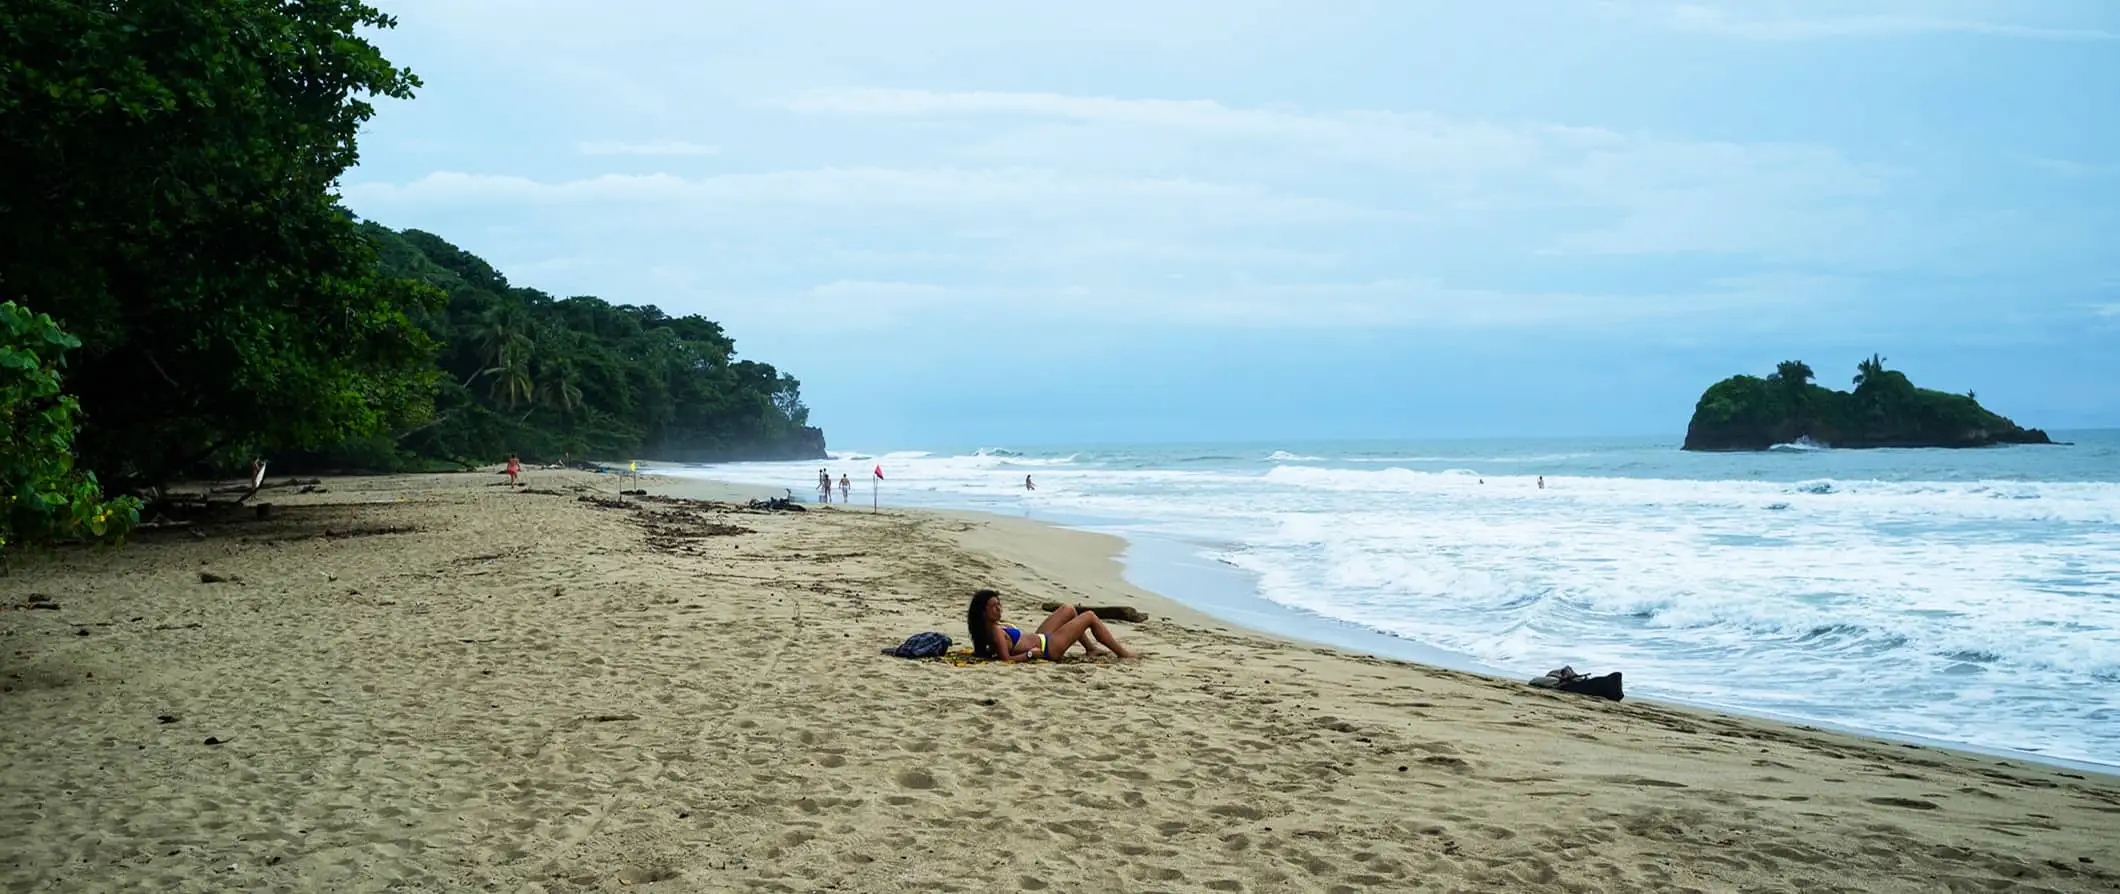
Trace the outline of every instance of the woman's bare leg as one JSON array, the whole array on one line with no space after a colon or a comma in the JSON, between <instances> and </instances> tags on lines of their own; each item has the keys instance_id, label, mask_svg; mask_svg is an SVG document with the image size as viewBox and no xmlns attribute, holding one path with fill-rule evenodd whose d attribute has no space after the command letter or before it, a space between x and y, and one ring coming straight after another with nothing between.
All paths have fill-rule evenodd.
<instances>
[{"instance_id":1,"label":"woman's bare leg","mask_svg":"<svg viewBox=\"0 0 2120 894\"><path fill-rule=\"evenodd\" d=\"M1050 634L1058 632L1064 625L1075 617L1077 613L1074 606L1063 604L1048 615L1037 628L1035 632Z\"/></svg>"},{"instance_id":2,"label":"woman's bare leg","mask_svg":"<svg viewBox=\"0 0 2120 894\"><path fill-rule=\"evenodd\" d=\"M1079 616L1076 607L1072 605L1062 605L1050 614L1038 628L1038 632L1050 635L1056 635L1066 627L1067 623ZM1088 655L1094 657L1108 653L1103 649L1098 647L1094 641L1089 639L1080 639L1081 644ZM1059 658L1066 650L1066 646L1058 646L1052 650L1052 657Z\"/></svg>"},{"instance_id":3,"label":"woman's bare leg","mask_svg":"<svg viewBox=\"0 0 2120 894\"><path fill-rule=\"evenodd\" d=\"M1048 652L1051 657L1058 657L1077 642L1082 642L1086 650L1091 648L1085 634L1089 635L1122 658L1134 658L1136 653L1120 643L1105 623L1092 612L1081 612L1063 626L1059 632L1051 637Z\"/></svg>"}]
</instances>

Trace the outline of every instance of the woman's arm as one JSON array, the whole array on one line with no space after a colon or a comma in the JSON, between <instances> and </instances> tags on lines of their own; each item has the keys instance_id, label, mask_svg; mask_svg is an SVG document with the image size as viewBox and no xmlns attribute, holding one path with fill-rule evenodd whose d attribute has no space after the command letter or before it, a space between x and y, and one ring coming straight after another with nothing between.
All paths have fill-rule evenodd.
<instances>
[{"instance_id":1,"label":"woman's arm","mask_svg":"<svg viewBox=\"0 0 2120 894\"><path fill-rule=\"evenodd\" d=\"M1032 650L1020 641L1012 642L1000 623L991 624L990 637L1003 661L1012 662L1027 660Z\"/></svg>"}]
</instances>

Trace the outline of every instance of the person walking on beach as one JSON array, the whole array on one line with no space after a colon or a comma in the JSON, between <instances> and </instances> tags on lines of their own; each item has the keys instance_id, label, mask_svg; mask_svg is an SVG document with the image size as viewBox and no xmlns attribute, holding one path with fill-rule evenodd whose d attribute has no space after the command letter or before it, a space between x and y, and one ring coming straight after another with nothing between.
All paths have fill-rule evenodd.
<instances>
[{"instance_id":1,"label":"person walking on beach","mask_svg":"<svg viewBox=\"0 0 2120 894\"><path fill-rule=\"evenodd\" d=\"M1027 473L1025 480L1025 487L1027 491L1033 491L1037 489L1032 481L1032 476Z\"/></svg>"},{"instance_id":2,"label":"person walking on beach","mask_svg":"<svg viewBox=\"0 0 2120 894\"><path fill-rule=\"evenodd\" d=\"M847 474L843 473L840 477L839 482L842 503L849 503L851 500L851 481Z\"/></svg>"},{"instance_id":3,"label":"person walking on beach","mask_svg":"<svg viewBox=\"0 0 2120 894\"><path fill-rule=\"evenodd\" d=\"M516 486L519 482L521 467L519 456L511 453L507 459L505 470L508 477L510 486Z\"/></svg>"},{"instance_id":4,"label":"person walking on beach","mask_svg":"<svg viewBox=\"0 0 2120 894\"><path fill-rule=\"evenodd\" d=\"M828 504L831 502L832 484L828 469L820 468L818 483L820 495L820 502Z\"/></svg>"}]
</instances>

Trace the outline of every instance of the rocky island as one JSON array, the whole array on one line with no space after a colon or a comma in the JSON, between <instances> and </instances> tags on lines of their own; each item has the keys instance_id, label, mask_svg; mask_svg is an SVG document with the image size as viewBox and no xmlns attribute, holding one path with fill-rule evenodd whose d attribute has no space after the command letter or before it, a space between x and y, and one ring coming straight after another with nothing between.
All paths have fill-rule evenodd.
<instances>
[{"instance_id":1,"label":"rocky island","mask_svg":"<svg viewBox=\"0 0 2120 894\"><path fill-rule=\"evenodd\" d=\"M2027 429L1979 405L1973 392L1956 394L1915 387L1902 372L1885 368L1883 357L1875 355L1858 363L1852 392L1834 390L1813 383L1814 371L1802 361L1783 361L1770 376L1736 375L1711 385L1697 402L1682 449L1692 451L1749 451L1802 441L1838 448L1982 447L2003 444L2051 444L2049 436L2038 428Z\"/></svg>"}]
</instances>

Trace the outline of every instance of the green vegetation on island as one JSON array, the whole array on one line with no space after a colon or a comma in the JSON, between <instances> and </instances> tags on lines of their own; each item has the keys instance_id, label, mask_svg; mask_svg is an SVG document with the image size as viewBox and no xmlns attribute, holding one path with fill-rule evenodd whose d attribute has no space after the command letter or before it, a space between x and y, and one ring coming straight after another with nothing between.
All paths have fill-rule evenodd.
<instances>
[{"instance_id":1,"label":"green vegetation on island","mask_svg":"<svg viewBox=\"0 0 2120 894\"><path fill-rule=\"evenodd\" d=\"M732 341L708 320L512 287L486 264L430 235L360 223L338 202L338 180L358 160L357 137L377 98L409 99L421 81L386 59L364 35L396 22L358 0L126 0L13 0L0 6L0 262L0 302L11 302L0 338L0 412L14 431L0 473L0 499L13 498L0 537L88 537L126 512L104 493L147 493L180 476L245 469L250 458L373 468L580 456L698 459L818 457L823 436L808 424L796 381L767 365L735 359Z\"/></svg>"},{"instance_id":2,"label":"green vegetation on island","mask_svg":"<svg viewBox=\"0 0 2120 894\"><path fill-rule=\"evenodd\" d=\"M1885 368L1883 358L1875 355L1859 363L1851 392L1833 390L1813 383L1814 371L1801 361L1783 361L1770 376L1736 375L1711 385L1698 401L1683 444L1684 450L1707 451L1761 450L1803 440L1835 448L1920 447L1978 447L2005 444L2048 444L2051 439L2040 429L2027 429L1980 406L1972 392L1957 394L1915 387L1902 372Z\"/></svg>"}]
</instances>

